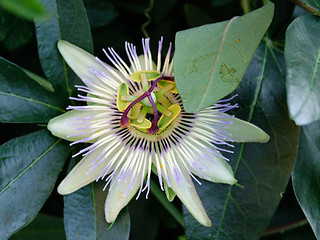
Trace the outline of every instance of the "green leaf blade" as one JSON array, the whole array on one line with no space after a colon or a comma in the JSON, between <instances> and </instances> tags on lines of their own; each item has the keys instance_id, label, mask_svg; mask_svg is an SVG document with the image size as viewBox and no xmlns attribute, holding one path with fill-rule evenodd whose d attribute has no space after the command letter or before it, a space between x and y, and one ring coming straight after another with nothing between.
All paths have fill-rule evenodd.
<instances>
[{"instance_id":1,"label":"green leaf blade","mask_svg":"<svg viewBox=\"0 0 320 240\"><path fill-rule=\"evenodd\" d=\"M8 142L0 147L0 171L1 175L0 184L0 203L1 207L0 212L1 223L0 228L0 239L8 239L14 233L33 220L50 194L54 187L57 177L63 166L65 161L69 154L68 145L63 141L53 137L45 130L41 130L12 140Z\"/></svg>"},{"instance_id":2,"label":"green leaf blade","mask_svg":"<svg viewBox=\"0 0 320 240\"><path fill-rule=\"evenodd\" d=\"M296 158L298 143L298 128L288 118L285 102L284 65L283 54L274 50L265 41L260 44L243 80L235 92L240 96L235 99L241 107L234 115L251 122L265 130L270 136L270 141L264 144L254 143L246 143L235 145L234 154L226 155L229 159L239 184L244 185L243 189L239 187L205 182L196 188L212 223L212 228L205 228L199 225L184 208L187 239L217 239L221 240L238 239L258 240L270 221L286 188Z\"/></svg>"},{"instance_id":3,"label":"green leaf blade","mask_svg":"<svg viewBox=\"0 0 320 240\"><path fill-rule=\"evenodd\" d=\"M287 75L287 81L288 103L290 115L295 121L297 125L304 125L320 119L320 103L318 99L320 98L320 40L318 34L320 30L320 17L305 15L294 20L288 28L286 35L285 56L288 74Z\"/></svg>"},{"instance_id":4,"label":"green leaf blade","mask_svg":"<svg viewBox=\"0 0 320 240\"><path fill-rule=\"evenodd\" d=\"M299 151L297 159L292 176L293 185L296 197L314 232L318 240L320 237L320 208L319 204L320 200L320 163L319 159L320 151L320 122L318 121L311 124L301 127Z\"/></svg>"},{"instance_id":5,"label":"green leaf blade","mask_svg":"<svg viewBox=\"0 0 320 240\"><path fill-rule=\"evenodd\" d=\"M0 76L0 122L21 123L37 123L48 122L53 117L64 112L61 102L57 99L53 93L48 92L27 75L20 67L0 57L0 67L1 71Z\"/></svg>"},{"instance_id":6,"label":"green leaf blade","mask_svg":"<svg viewBox=\"0 0 320 240\"><path fill-rule=\"evenodd\" d=\"M78 238L89 240L101 240L99 239L111 240L115 239L120 240L128 240L130 231L130 219L127 207L121 211L115 222L109 230L110 225L106 222L104 210L105 202L108 191L107 190L103 191L104 185L102 181L97 183L92 183L71 194L64 197L64 219L67 239L72 240Z\"/></svg>"},{"instance_id":7,"label":"green leaf blade","mask_svg":"<svg viewBox=\"0 0 320 240\"><path fill-rule=\"evenodd\" d=\"M261 39L271 22L273 16L274 6L270 1L263 7L255 11L241 17L237 17L233 18L229 21L207 25L179 32L176 35L174 71L175 75L175 80L186 111L191 112L195 112L205 108L213 104L233 91L239 84Z\"/></svg>"},{"instance_id":8,"label":"green leaf blade","mask_svg":"<svg viewBox=\"0 0 320 240\"><path fill-rule=\"evenodd\" d=\"M46 6L52 13L51 18L46 21L36 21L36 32L38 45L39 55L42 67L47 77L51 83L54 89L58 90L59 94L65 98L72 95L75 83L79 83L79 79L66 64L62 58L57 48L57 42L62 39L68 41L89 52L93 51L92 39L89 25L84 7L81 0L67 0L63 1L41 0L42 4Z\"/></svg>"},{"instance_id":9,"label":"green leaf blade","mask_svg":"<svg viewBox=\"0 0 320 240\"><path fill-rule=\"evenodd\" d=\"M19 16L29 20L33 21L35 17L36 17L40 19L44 19L46 18L48 13L46 10L38 1L34 0L0 0L0 6L9 11Z\"/></svg>"},{"instance_id":10,"label":"green leaf blade","mask_svg":"<svg viewBox=\"0 0 320 240\"><path fill-rule=\"evenodd\" d=\"M63 218L44 214L40 213L34 220L32 223L31 223L26 227L12 236L11 235L10 240L36 240L34 239L49 240L55 239L62 240L66 240L65 236L63 224Z\"/></svg>"}]
</instances>

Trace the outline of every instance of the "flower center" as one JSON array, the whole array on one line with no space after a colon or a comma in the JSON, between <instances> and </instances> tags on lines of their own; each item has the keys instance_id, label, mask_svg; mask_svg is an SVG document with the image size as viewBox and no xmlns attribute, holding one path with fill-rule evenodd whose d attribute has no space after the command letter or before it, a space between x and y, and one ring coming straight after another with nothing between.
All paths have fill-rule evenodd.
<instances>
[{"instance_id":1,"label":"flower center","mask_svg":"<svg viewBox=\"0 0 320 240\"><path fill-rule=\"evenodd\" d=\"M130 95L129 92L129 88L126 83L122 83L119 87L117 95L117 107L119 111L124 111L120 122L121 127L127 127L130 125L140 130L149 134L155 134L164 131L177 117L181 111L180 105L172 103L168 97L168 93L178 93L175 84L173 77L164 76L160 76L160 73L156 71L138 71L131 74L130 79L134 82L136 82L141 85L143 92L139 97L137 93Z\"/></svg>"}]
</instances>

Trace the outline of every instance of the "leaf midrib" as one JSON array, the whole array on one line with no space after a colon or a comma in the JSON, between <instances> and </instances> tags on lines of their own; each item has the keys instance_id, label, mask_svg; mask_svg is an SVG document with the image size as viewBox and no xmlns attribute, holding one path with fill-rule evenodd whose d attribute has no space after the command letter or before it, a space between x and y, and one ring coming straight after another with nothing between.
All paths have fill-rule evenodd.
<instances>
[{"instance_id":1,"label":"leaf midrib","mask_svg":"<svg viewBox=\"0 0 320 240\"><path fill-rule=\"evenodd\" d=\"M45 151L36 158L29 164L15 177L0 191L0 195L5 191L16 181L23 175L35 164L41 159L55 147L61 140L62 139L59 139L54 143Z\"/></svg>"},{"instance_id":2,"label":"leaf midrib","mask_svg":"<svg viewBox=\"0 0 320 240\"><path fill-rule=\"evenodd\" d=\"M215 69L216 69L216 65L220 56L221 51L223 46L224 41L229 28L234 19L239 18L237 17L233 17L228 23L226 26L221 39L218 50L217 55L214 62L210 76L208 83L198 105L198 109L196 110L200 110L199 108L202 104L206 96L212 81Z\"/></svg>"},{"instance_id":3,"label":"leaf midrib","mask_svg":"<svg viewBox=\"0 0 320 240\"><path fill-rule=\"evenodd\" d=\"M66 91L68 96L71 97L71 91L69 81L67 68L65 60L63 58L62 62L63 68L65 79ZM62 39L62 33L60 20L60 16L58 6L58 2L59 1L55 0L56 8L57 23L59 28L59 37L61 41Z\"/></svg>"},{"instance_id":4,"label":"leaf midrib","mask_svg":"<svg viewBox=\"0 0 320 240\"><path fill-rule=\"evenodd\" d=\"M262 64L262 67L261 74L259 78L259 84L257 87L254 98L251 104L250 109L249 115L247 121L250 122L251 122L255 106L256 106L257 100L260 92L265 69L266 61L267 57L267 53L268 47L267 49L267 44L265 44L265 49L264 56ZM218 239L220 232L221 231L227 206L231 197L231 191L233 187L233 185L230 185L229 188L227 195L227 197L224 205L222 214L221 218L217 231L215 238L216 239ZM235 171L233 172L237 173L238 169L242 156L242 155L244 148L245 143L242 143L235 167Z\"/></svg>"},{"instance_id":5,"label":"leaf midrib","mask_svg":"<svg viewBox=\"0 0 320 240\"><path fill-rule=\"evenodd\" d=\"M34 102L34 103L42 105L47 107L50 108L63 112L64 112L64 110L56 106L54 106L50 104L43 102L30 98L14 94L10 93L8 93L0 91L0 94L6 95L12 97L18 98L26 101Z\"/></svg>"},{"instance_id":6,"label":"leaf midrib","mask_svg":"<svg viewBox=\"0 0 320 240\"><path fill-rule=\"evenodd\" d=\"M295 118L300 115L307 101L310 97L310 95L314 88L315 78L316 80L316 74L319 68L320 64L320 45L319 45L317 53L317 57L314 69L313 68L313 73L311 78L310 87L308 93L307 92L306 97L301 105L299 111L292 117Z\"/></svg>"}]
</instances>

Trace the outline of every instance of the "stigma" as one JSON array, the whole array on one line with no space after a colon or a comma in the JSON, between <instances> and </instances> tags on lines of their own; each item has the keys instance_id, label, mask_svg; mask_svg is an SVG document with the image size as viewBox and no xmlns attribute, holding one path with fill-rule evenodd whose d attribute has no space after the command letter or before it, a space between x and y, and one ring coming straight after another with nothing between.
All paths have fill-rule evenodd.
<instances>
[{"instance_id":1,"label":"stigma","mask_svg":"<svg viewBox=\"0 0 320 240\"><path fill-rule=\"evenodd\" d=\"M129 76L132 83L137 85L139 90L138 91L130 90L128 85L125 83L120 84L117 94L117 99L116 104L119 111L123 112L120 122L120 126L123 128L130 127L134 128L140 131L151 135L158 134L166 130L166 129L177 117L181 111L180 105L176 103L175 96L178 92L175 85L174 77L170 76L161 76L158 71L149 70L147 71L138 71L134 72Z\"/></svg>"}]
</instances>

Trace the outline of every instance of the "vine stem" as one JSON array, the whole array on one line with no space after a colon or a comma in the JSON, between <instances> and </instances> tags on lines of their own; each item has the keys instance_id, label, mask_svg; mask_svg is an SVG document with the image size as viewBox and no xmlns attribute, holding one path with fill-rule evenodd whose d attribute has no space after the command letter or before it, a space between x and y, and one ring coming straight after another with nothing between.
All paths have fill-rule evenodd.
<instances>
[{"instance_id":1,"label":"vine stem","mask_svg":"<svg viewBox=\"0 0 320 240\"><path fill-rule=\"evenodd\" d=\"M147 31L146 28L151 22L151 15L150 17L149 13L152 9L154 4L154 0L150 0L150 4L148 8L144 11L144 15L147 17L147 21L141 26L141 29L145 37L148 38L149 36Z\"/></svg>"},{"instance_id":2,"label":"vine stem","mask_svg":"<svg viewBox=\"0 0 320 240\"><path fill-rule=\"evenodd\" d=\"M292 2L296 5L302 8L310 13L314 15L320 16L320 14L319 10L318 10L312 6L308 4L304 1L300 0L289 0Z\"/></svg>"},{"instance_id":3,"label":"vine stem","mask_svg":"<svg viewBox=\"0 0 320 240\"><path fill-rule=\"evenodd\" d=\"M251 10L250 6L250 2L247 0L241 0L241 6L243 10L244 14L246 14L250 12Z\"/></svg>"},{"instance_id":4,"label":"vine stem","mask_svg":"<svg viewBox=\"0 0 320 240\"><path fill-rule=\"evenodd\" d=\"M266 230L263 234L263 236L267 236L279 233L290 230L295 229L295 228L303 226L308 224L307 218L290 224L285 225L275 228Z\"/></svg>"}]
</instances>

